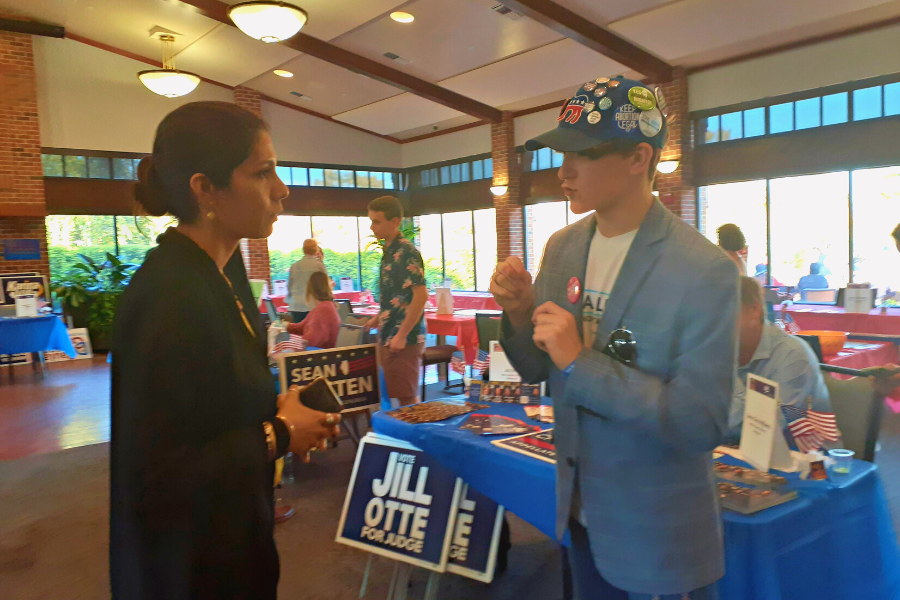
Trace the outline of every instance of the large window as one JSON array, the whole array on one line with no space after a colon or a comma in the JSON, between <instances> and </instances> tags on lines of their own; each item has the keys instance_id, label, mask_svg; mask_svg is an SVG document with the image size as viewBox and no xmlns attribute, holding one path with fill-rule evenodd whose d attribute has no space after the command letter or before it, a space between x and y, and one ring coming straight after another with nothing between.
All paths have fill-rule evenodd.
<instances>
[{"instance_id":1,"label":"large window","mask_svg":"<svg viewBox=\"0 0 900 600\"><path fill-rule=\"evenodd\" d=\"M171 227L177 226L177 219L170 216L157 217L145 216L130 217L116 216L115 221L118 246L118 255L126 262L134 264L142 264L148 251L157 245L157 237Z\"/></svg>"},{"instance_id":2,"label":"large window","mask_svg":"<svg viewBox=\"0 0 900 600\"><path fill-rule=\"evenodd\" d=\"M854 282L869 282L882 294L889 288L895 291L900 283L900 255L890 234L900 221L900 166L875 169L859 170L852 172L853 256Z\"/></svg>"},{"instance_id":3,"label":"large window","mask_svg":"<svg viewBox=\"0 0 900 600\"><path fill-rule=\"evenodd\" d=\"M358 222L356 217L317 217L311 218L313 234L324 254L324 263L331 278L335 283L335 288L340 289L341 279L347 277L351 279L355 290L360 290L360 274L359 239Z\"/></svg>"},{"instance_id":4,"label":"large window","mask_svg":"<svg viewBox=\"0 0 900 600\"><path fill-rule=\"evenodd\" d=\"M418 241L417 245L422 256L425 268L426 285L430 287L442 285L444 276L443 251L441 215L437 214L418 216Z\"/></svg>"},{"instance_id":5,"label":"large window","mask_svg":"<svg viewBox=\"0 0 900 600\"><path fill-rule=\"evenodd\" d=\"M797 285L801 277L811 273L811 265L818 264L812 268L825 278L828 289L835 289L846 285L849 279L849 175L846 171L818 175L784 178L770 180L770 212L772 271L772 278L785 285Z\"/></svg>"},{"instance_id":6,"label":"large window","mask_svg":"<svg viewBox=\"0 0 900 600\"><path fill-rule=\"evenodd\" d=\"M453 281L453 289L471 290L475 289L474 258L474 242L471 211L442 214L445 266L445 276Z\"/></svg>"},{"instance_id":7,"label":"large window","mask_svg":"<svg viewBox=\"0 0 900 600\"><path fill-rule=\"evenodd\" d=\"M303 257L302 247L304 240L312 237L310 217L306 216L291 216L281 215L273 226L273 232L268 239L268 245L271 280L288 279L290 266Z\"/></svg>"},{"instance_id":8,"label":"large window","mask_svg":"<svg viewBox=\"0 0 900 600\"><path fill-rule=\"evenodd\" d=\"M473 211L473 216L475 247L477 251L475 257L475 268L476 272L475 289L479 291L489 291L490 280L497 262L496 212L494 208Z\"/></svg>"},{"instance_id":9,"label":"large window","mask_svg":"<svg viewBox=\"0 0 900 600\"><path fill-rule=\"evenodd\" d=\"M81 254L98 263L105 262L107 253L119 256L123 261L138 265L142 264L148 251L157 245L156 238L169 227L178 224L173 217L154 217L144 216L136 217L101 215L52 215L45 218L51 280L58 280L65 276L74 266L82 261Z\"/></svg>"},{"instance_id":10,"label":"large window","mask_svg":"<svg viewBox=\"0 0 900 600\"><path fill-rule=\"evenodd\" d=\"M538 272L546 244L552 234L567 225L567 203L563 201L551 202L525 206L526 216L527 244L530 250L527 254L534 259L528 261L527 267L534 277Z\"/></svg>"},{"instance_id":11,"label":"large window","mask_svg":"<svg viewBox=\"0 0 900 600\"><path fill-rule=\"evenodd\" d=\"M766 180L714 185L701 190L701 211L700 230L712 243L717 243L717 229L722 225L728 223L738 224L746 238L748 251L747 262L748 275L752 276L759 272L765 275L767 262L766 195Z\"/></svg>"}]
</instances>

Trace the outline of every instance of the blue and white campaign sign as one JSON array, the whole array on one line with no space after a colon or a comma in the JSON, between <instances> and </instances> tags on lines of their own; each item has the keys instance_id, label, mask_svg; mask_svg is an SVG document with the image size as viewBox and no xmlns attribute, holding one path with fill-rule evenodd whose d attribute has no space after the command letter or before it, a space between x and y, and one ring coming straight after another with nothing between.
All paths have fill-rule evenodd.
<instances>
[{"instance_id":1,"label":"blue and white campaign sign","mask_svg":"<svg viewBox=\"0 0 900 600\"><path fill-rule=\"evenodd\" d=\"M46 277L42 276L22 275L2 275L0 278L0 305L15 305L15 300L18 295L28 296L31 295L37 298L48 302L50 297L50 292L48 288Z\"/></svg>"},{"instance_id":2,"label":"blue and white campaign sign","mask_svg":"<svg viewBox=\"0 0 900 600\"><path fill-rule=\"evenodd\" d=\"M338 542L442 573L446 569L452 537L457 523L457 510L462 483L453 473L442 467L431 457L413 446L402 441L369 433L360 443L336 537Z\"/></svg>"},{"instance_id":3,"label":"blue and white campaign sign","mask_svg":"<svg viewBox=\"0 0 900 600\"><path fill-rule=\"evenodd\" d=\"M277 355L281 390L287 390L290 385L306 385L320 377L327 379L335 393L341 398L345 411L380 404L379 378L376 348L374 344L294 353L284 353Z\"/></svg>"},{"instance_id":4,"label":"blue and white campaign sign","mask_svg":"<svg viewBox=\"0 0 900 600\"><path fill-rule=\"evenodd\" d=\"M467 485L463 484L453 536L451 542L447 571L487 583L492 581L494 574L498 547L503 518L504 509L495 502Z\"/></svg>"}]
</instances>

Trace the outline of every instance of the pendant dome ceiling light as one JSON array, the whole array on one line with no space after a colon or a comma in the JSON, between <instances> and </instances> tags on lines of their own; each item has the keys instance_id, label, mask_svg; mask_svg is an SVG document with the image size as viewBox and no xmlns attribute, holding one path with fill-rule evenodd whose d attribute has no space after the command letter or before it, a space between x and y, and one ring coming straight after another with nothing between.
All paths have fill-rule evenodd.
<instances>
[{"instance_id":1,"label":"pendant dome ceiling light","mask_svg":"<svg viewBox=\"0 0 900 600\"><path fill-rule=\"evenodd\" d=\"M228 15L238 28L249 36L267 43L281 42L294 36L306 24L308 17L306 11L291 4L279 1L249 1L236 4L228 8Z\"/></svg>"},{"instance_id":2,"label":"pendant dome ceiling light","mask_svg":"<svg viewBox=\"0 0 900 600\"><path fill-rule=\"evenodd\" d=\"M170 98L180 97L190 93L196 88L200 81L200 77L195 74L175 69L173 59L172 45L175 39L172 35L164 34L159 36L162 46L162 69L157 69L141 71L137 75L141 82L152 92Z\"/></svg>"}]
</instances>

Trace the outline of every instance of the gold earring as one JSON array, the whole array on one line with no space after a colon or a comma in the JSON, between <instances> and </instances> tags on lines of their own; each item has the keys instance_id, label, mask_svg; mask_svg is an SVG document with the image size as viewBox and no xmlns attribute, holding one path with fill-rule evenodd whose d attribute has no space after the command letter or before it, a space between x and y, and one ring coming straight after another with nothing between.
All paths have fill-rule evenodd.
<instances>
[{"instance_id":1,"label":"gold earring","mask_svg":"<svg viewBox=\"0 0 900 600\"><path fill-rule=\"evenodd\" d=\"M212 220L216 217L215 216L214 212L210 210L210 211L206 213L207 218L211 220Z\"/></svg>"}]
</instances>

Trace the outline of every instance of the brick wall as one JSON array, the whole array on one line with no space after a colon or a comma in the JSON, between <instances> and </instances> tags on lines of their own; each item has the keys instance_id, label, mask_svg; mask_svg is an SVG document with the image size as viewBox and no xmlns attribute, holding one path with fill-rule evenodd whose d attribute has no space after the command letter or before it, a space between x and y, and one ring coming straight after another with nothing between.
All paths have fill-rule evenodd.
<instances>
[{"instance_id":1,"label":"brick wall","mask_svg":"<svg viewBox=\"0 0 900 600\"><path fill-rule=\"evenodd\" d=\"M661 156L661 160L679 160L679 167L671 174L657 173L656 187L664 204L676 214L689 223L696 226L697 222L696 207L696 190L692 183L693 171L693 133L688 113L688 95L687 78L685 70L675 69L672 81L660 86L666 98L669 114L668 119L669 137Z\"/></svg>"},{"instance_id":2,"label":"brick wall","mask_svg":"<svg viewBox=\"0 0 900 600\"><path fill-rule=\"evenodd\" d=\"M508 185L507 193L500 196L494 196L494 206L496 210L497 258L500 262L509 256L515 255L524 261L525 255L523 211L520 202L520 180L521 168L515 151L514 122L511 112L504 112L502 121L491 125L492 154L493 164L493 184L498 185Z\"/></svg>"},{"instance_id":3,"label":"brick wall","mask_svg":"<svg viewBox=\"0 0 900 600\"><path fill-rule=\"evenodd\" d=\"M249 279L265 279L271 288L270 266L267 239L242 240L241 248ZM261 106L261 96L258 91L239 86L234 89L234 102L262 117Z\"/></svg>"},{"instance_id":4,"label":"brick wall","mask_svg":"<svg viewBox=\"0 0 900 600\"><path fill-rule=\"evenodd\" d=\"M41 259L34 261L5 261L0 251L0 273L36 271L49 276L44 218L45 202L41 157L36 84L31 35L0 32L0 239L19 238L38 238L41 244Z\"/></svg>"}]
</instances>

